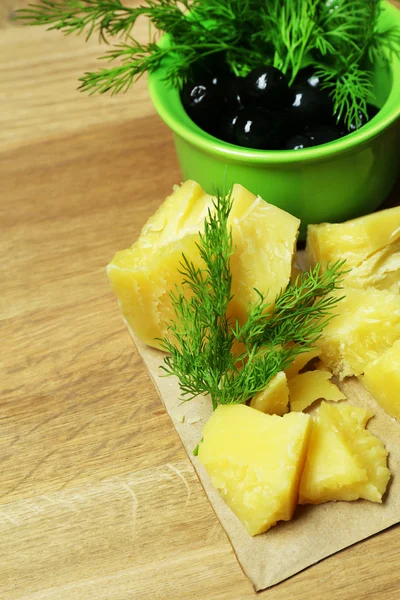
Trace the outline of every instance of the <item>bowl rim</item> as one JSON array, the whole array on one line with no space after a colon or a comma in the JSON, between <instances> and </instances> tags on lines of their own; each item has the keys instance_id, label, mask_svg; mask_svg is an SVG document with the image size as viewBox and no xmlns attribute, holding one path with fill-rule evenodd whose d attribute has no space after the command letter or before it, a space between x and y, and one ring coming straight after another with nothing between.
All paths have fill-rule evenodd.
<instances>
[{"instance_id":1,"label":"bowl rim","mask_svg":"<svg viewBox=\"0 0 400 600\"><path fill-rule=\"evenodd\" d=\"M260 150L244 148L222 141L207 133L195 124L188 116L181 104L178 91L167 86L162 77L162 70L158 69L148 75L148 86L151 99L158 114L174 133L190 144L204 151L229 160L233 162L245 161L260 164L282 164L312 161L326 159L334 155L351 151L354 147L358 147L379 136L393 124L400 116L400 101L396 109L380 119L374 118L362 128L337 140L300 151L292 150ZM400 87L400 56L392 62L391 69L393 79L392 88L386 102L393 98ZM398 23L400 30L400 10L385 0L383 4L384 10L389 12ZM165 97L172 95L178 97L179 109L179 118L176 118L176 111L171 109L169 102L164 101Z\"/></svg>"}]
</instances>

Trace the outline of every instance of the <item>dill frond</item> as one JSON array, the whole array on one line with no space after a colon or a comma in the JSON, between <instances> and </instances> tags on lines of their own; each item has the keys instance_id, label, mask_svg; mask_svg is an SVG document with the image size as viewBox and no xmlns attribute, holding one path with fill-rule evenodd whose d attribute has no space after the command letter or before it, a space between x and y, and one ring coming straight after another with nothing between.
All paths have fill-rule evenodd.
<instances>
[{"instance_id":1,"label":"dill frond","mask_svg":"<svg viewBox=\"0 0 400 600\"><path fill-rule=\"evenodd\" d=\"M305 273L278 295L273 306L267 304L263 295L258 291L259 300L248 310L247 319L243 324L232 323L226 315L231 296L230 258L232 254L232 235L227 223L232 204L232 197L218 194L213 209L205 220L205 229L198 244L198 250L204 264L202 268L196 267L183 255L180 269L183 279L182 288L176 288L171 297L176 319L169 324L167 336L161 341L163 349L168 353L162 368L165 375L178 376L183 400L188 401L202 394L210 396L214 410L220 404L243 403L262 390L276 373L287 368L298 354L310 350L318 339L327 323L334 315L334 311L341 297L329 295L340 287L343 262L335 263L322 272L320 265ZM245 348L239 355L233 351L235 347Z\"/></svg>"}]
</instances>

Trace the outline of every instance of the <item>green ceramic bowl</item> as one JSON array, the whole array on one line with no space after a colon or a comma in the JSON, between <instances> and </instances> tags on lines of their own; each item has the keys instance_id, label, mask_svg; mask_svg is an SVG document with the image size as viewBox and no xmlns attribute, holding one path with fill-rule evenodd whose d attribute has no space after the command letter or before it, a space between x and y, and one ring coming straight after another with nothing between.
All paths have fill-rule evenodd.
<instances>
[{"instance_id":1,"label":"green ceramic bowl","mask_svg":"<svg viewBox=\"0 0 400 600\"><path fill-rule=\"evenodd\" d=\"M373 94L370 101L381 108L379 114L358 131L336 141L300 151L268 151L247 149L221 141L205 132L192 122L182 107L178 91L167 86L164 81L165 67L149 75L149 91L156 110L173 133L175 146L183 180L192 179L200 183L207 192L211 193L238 182L266 200L295 215L302 220L302 236L308 223L337 222L368 213L376 209L388 195L399 173L400 141L400 57L392 57L390 68L376 68L373 75ZM400 28L400 11L386 2L381 19L382 26L395 24Z\"/></svg>"}]
</instances>

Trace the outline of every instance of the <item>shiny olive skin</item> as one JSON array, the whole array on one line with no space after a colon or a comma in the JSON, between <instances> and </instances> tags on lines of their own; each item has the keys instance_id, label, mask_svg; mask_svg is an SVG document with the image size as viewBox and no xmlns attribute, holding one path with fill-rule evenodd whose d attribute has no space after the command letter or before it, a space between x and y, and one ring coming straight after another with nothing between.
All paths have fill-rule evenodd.
<instances>
[{"instance_id":1,"label":"shiny olive skin","mask_svg":"<svg viewBox=\"0 0 400 600\"><path fill-rule=\"evenodd\" d=\"M336 127L329 125L322 125L318 126L310 126L306 127L304 132L307 137L312 141L314 146L320 145L334 141L340 138L341 134L340 130Z\"/></svg>"},{"instance_id":2,"label":"shiny olive skin","mask_svg":"<svg viewBox=\"0 0 400 600\"><path fill-rule=\"evenodd\" d=\"M183 106L188 114L196 124L208 133L226 142L248 148L272 150L278 149L299 150L327 143L349 134L362 126L377 114L378 108L368 104L368 119L360 111L359 116L360 124L347 127L342 118L338 123L333 114L333 103L328 91L321 89L321 83L312 66L301 69L297 75L294 83L289 89L287 77L276 68L269 66L261 66L253 70L245 77L238 77L230 72L222 54L211 58L205 65L196 65L195 69L197 77L185 85L181 95Z\"/></svg>"},{"instance_id":3,"label":"shiny olive skin","mask_svg":"<svg viewBox=\"0 0 400 600\"><path fill-rule=\"evenodd\" d=\"M236 124L239 117L241 111L233 111L231 112L227 112L221 116L220 121L215 132L215 136L222 140L232 144L237 144L236 131Z\"/></svg>"},{"instance_id":4,"label":"shiny olive skin","mask_svg":"<svg viewBox=\"0 0 400 600\"><path fill-rule=\"evenodd\" d=\"M204 80L194 83L190 82L185 85L182 92L182 103L189 117L200 127L209 133L215 130L215 124L218 119L218 108L221 103L221 99L218 87L213 84L211 80Z\"/></svg>"},{"instance_id":5,"label":"shiny olive skin","mask_svg":"<svg viewBox=\"0 0 400 600\"><path fill-rule=\"evenodd\" d=\"M184 106L187 111L197 111L207 109L213 109L216 97L212 82L207 80L194 83L188 83L184 88L182 94L182 101Z\"/></svg>"},{"instance_id":6,"label":"shiny olive skin","mask_svg":"<svg viewBox=\"0 0 400 600\"><path fill-rule=\"evenodd\" d=\"M257 107L269 109L280 108L288 102L290 97L287 77L279 70L271 66L263 66L252 70L245 78L244 83L244 90L243 103L247 106Z\"/></svg>"},{"instance_id":7,"label":"shiny olive skin","mask_svg":"<svg viewBox=\"0 0 400 600\"><path fill-rule=\"evenodd\" d=\"M293 136L287 140L284 146L284 150L299 150L312 147L314 144L310 137L309 137L304 134L299 134Z\"/></svg>"},{"instance_id":8,"label":"shiny olive skin","mask_svg":"<svg viewBox=\"0 0 400 600\"><path fill-rule=\"evenodd\" d=\"M291 89L292 99L290 110L291 117L295 122L300 123L310 122L315 123L327 122L331 120L333 111L333 105L329 95L325 92L311 86L297 85L293 85Z\"/></svg>"},{"instance_id":9,"label":"shiny olive skin","mask_svg":"<svg viewBox=\"0 0 400 600\"><path fill-rule=\"evenodd\" d=\"M315 89L321 89L321 82L320 78L316 75L313 67L309 66L304 68L300 70L296 76L294 83L296 85L306 86L311 87Z\"/></svg>"},{"instance_id":10,"label":"shiny olive skin","mask_svg":"<svg viewBox=\"0 0 400 600\"><path fill-rule=\"evenodd\" d=\"M242 109L244 106L243 100L244 90L244 79L237 77L231 77L224 80L223 84L224 88L222 92L224 97L225 104L229 110L237 111Z\"/></svg>"},{"instance_id":11,"label":"shiny olive skin","mask_svg":"<svg viewBox=\"0 0 400 600\"><path fill-rule=\"evenodd\" d=\"M256 149L278 149L280 146L285 135L285 128L284 117L274 112L258 108L253 109L245 109L240 113L236 123L236 139L238 144L244 147Z\"/></svg>"}]
</instances>

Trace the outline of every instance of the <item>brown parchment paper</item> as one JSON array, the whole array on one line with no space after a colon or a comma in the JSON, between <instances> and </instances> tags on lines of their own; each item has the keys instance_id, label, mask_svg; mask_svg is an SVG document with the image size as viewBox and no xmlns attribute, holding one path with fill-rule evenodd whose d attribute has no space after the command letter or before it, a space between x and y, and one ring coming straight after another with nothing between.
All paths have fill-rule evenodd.
<instances>
[{"instance_id":1,"label":"brown parchment paper","mask_svg":"<svg viewBox=\"0 0 400 600\"><path fill-rule=\"evenodd\" d=\"M166 408L213 507L230 540L241 567L258 591L278 583L325 558L357 542L400 522L400 424L384 412L356 378L349 379L339 385L351 404L369 408L376 414L369 423L368 429L383 441L389 453L389 467L392 472L392 479L382 505L366 501L328 503L317 506L299 506L292 521L280 523L265 533L251 538L240 522L221 498L211 483L205 470L192 451L201 439L202 429L211 412L211 401L203 397L183 404L179 401L180 395L178 380L173 377L162 377L160 369L164 357L163 353L147 346L138 340L130 330L134 342L147 367L162 401Z\"/></svg>"}]
</instances>

